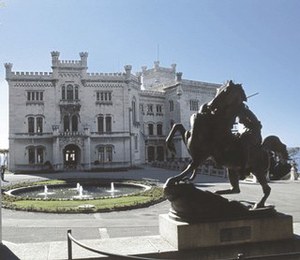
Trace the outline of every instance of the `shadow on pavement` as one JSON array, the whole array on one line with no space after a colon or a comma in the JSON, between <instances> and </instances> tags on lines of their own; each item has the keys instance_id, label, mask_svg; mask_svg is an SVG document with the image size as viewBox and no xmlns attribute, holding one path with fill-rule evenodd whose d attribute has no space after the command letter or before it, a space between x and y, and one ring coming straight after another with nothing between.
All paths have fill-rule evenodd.
<instances>
[{"instance_id":1,"label":"shadow on pavement","mask_svg":"<svg viewBox=\"0 0 300 260\"><path fill-rule=\"evenodd\" d=\"M17 257L8 247L4 245L0 245L0 260L19 260L21 259Z\"/></svg>"}]
</instances>

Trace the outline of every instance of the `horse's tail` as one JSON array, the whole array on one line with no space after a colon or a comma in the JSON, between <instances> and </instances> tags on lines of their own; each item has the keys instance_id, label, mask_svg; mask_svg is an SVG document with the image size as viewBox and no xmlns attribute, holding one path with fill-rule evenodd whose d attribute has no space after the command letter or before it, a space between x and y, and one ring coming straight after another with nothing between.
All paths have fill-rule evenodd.
<instances>
[{"instance_id":1,"label":"horse's tail","mask_svg":"<svg viewBox=\"0 0 300 260\"><path fill-rule=\"evenodd\" d=\"M290 159L289 158L287 148L285 144L281 142L281 140L276 136L272 135L267 137L263 140L262 145L263 149L264 149L270 152L273 152L281 157L281 159L286 160Z\"/></svg>"}]
</instances>

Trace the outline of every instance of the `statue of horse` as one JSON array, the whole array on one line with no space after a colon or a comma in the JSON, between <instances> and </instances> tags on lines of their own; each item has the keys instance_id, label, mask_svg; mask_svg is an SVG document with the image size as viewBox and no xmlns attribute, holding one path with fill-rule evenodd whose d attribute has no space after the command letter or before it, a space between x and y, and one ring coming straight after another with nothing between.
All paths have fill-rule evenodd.
<instances>
[{"instance_id":1,"label":"statue of horse","mask_svg":"<svg viewBox=\"0 0 300 260\"><path fill-rule=\"evenodd\" d=\"M232 133L231 129L237 117L241 114L248 120L250 116L256 118L252 112L243 103L247 98L241 84L234 84L231 80L220 89L213 100L200 108L199 112L192 115L190 119L191 126L191 130L186 130L182 124L174 124L166 140L167 147L171 152L175 153L175 147L172 140L176 132L179 131L192 159L188 166L178 175L170 178L166 181L165 186L173 185L181 181L188 180L192 181L195 177L198 166L202 164L209 158L213 158L217 164L227 167L229 179L232 189L217 191L218 194L240 193L239 180L244 178L251 173L255 175L263 190L264 196L254 207L261 208L265 206L265 202L270 194L271 189L267 181L267 175L270 164L270 159L271 153L274 153L284 161L288 160L288 153L286 147L277 136L269 136L262 141L259 134L252 133L251 138L256 136L259 144L247 150L245 146L245 142L243 136L239 136ZM248 153L252 160L247 160ZM190 178L186 177L192 173Z\"/></svg>"}]
</instances>

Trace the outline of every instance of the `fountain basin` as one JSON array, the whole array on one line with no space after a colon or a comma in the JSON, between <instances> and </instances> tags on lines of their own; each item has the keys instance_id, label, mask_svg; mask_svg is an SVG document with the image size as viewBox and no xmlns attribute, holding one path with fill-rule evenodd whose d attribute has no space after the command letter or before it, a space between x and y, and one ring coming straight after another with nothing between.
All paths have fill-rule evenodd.
<instances>
[{"instance_id":1,"label":"fountain basin","mask_svg":"<svg viewBox=\"0 0 300 260\"><path fill-rule=\"evenodd\" d=\"M45 185L32 186L24 187L10 190L5 193L11 196L15 196L27 199L49 199L64 200L89 199L93 199L115 197L126 196L135 194L146 191L152 187L136 183L114 182L112 186L111 182L82 182L80 186L82 187L80 192L77 182L71 182L69 183L63 184L47 185L47 191L45 192Z\"/></svg>"}]
</instances>

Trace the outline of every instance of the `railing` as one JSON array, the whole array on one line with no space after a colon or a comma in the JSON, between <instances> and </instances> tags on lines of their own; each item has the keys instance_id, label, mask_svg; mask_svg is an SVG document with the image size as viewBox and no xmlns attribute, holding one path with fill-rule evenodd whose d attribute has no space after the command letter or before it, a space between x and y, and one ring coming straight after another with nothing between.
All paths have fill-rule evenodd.
<instances>
[{"instance_id":1,"label":"railing","mask_svg":"<svg viewBox=\"0 0 300 260\"><path fill-rule=\"evenodd\" d=\"M72 260L73 259L72 250L72 242L85 249L92 252L106 256L111 257L113 257L113 259L130 259L151 260L172 260L169 258L170 259L156 258L148 258L136 256L123 255L105 252L103 251L97 250L86 245L76 240L72 235L71 229L67 231L68 254L68 260ZM290 252L288 253L281 253L271 254L261 255L251 256L247 256L243 253L238 253L236 257L223 259L218 259L221 260L261 260L261 259L265 260L272 259L272 260L277 259L285 259L288 257L297 257L298 260L300 255L300 252ZM173 259L177 259L179 258L175 258Z\"/></svg>"},{"instance_id":2,"label":"railing","mask_svg":"<svg viewBox=\"0 0 300 260\"><path fill-rule=\"evenodd\" d=\"M94 249L76 240L72 235L71 230L68 230L67 232L68 250L68 260L72 260L73 259L72 250L72 242L85 249L92 252L110 257L114 257L114 259L118 258L119 259L130 259L149 260L155 260L155 258L149 258L134 256L127 256L118 254L110 253ZM160 257L159 259L161 259Z\"/></svg>"},{"instance_id":3,"label":"railing","mask_svg":"<svg viewBox=\"0 0 300 260\"><path fill-rule=\"evenodd\" d=\"M284 253L272 254L264 255L248 256L244 255L246 254L240 253L238 254L236 258L232 258L224 259L222 260L261 260L261 259L265 260L272 259L270 260L279 259L277 260L287 259L287 256L288 257L298 257L296 258L294 259L299 259L300 253L300 252L292 252L288 253ZM288 258L289 259L291 259L292 258Z\"/></svg>"}]
</instances>

